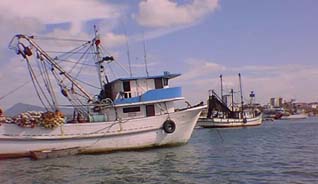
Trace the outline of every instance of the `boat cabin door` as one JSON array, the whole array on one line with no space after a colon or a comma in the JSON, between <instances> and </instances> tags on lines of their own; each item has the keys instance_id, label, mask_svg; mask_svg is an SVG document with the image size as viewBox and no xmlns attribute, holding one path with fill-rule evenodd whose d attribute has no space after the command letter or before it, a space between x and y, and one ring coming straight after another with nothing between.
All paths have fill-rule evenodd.
<instances>
[{"instance_id":1,"label":"boat cabin door","mask_svg":"<svg viewBox=\"0 0 318 184\"><path fill-rule=\"evenodd\" d=\"M155 108L153 104L151 105L146 105L146 114L147 118L149 116L155 116Z\"/></svg>"}]
</instances>

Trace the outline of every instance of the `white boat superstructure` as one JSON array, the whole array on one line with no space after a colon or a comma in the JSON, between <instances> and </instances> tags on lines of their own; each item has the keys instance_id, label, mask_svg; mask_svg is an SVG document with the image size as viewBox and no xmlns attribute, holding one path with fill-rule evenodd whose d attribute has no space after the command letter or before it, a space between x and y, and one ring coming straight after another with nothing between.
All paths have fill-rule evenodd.
<instances>
[{"instance_id":1,"label":"white boat superstructure","mask_svg":"<svg viewBox=\"0 0 318 184\"><path fill-rule=\"evenodd\" d=\"M67 119L59 112L53 100L53 109L57 112L49 114L32 121L32 128L27 128L19 126L13 122L1 123L0 130L0 158L28 156L33 152L44 150L67 150L75 147L78 148L80 153L90 153L131 149L168 145L173 145L186 143L190 138L201 111L206 106L200 105L192 106L181 110L175 109L174 105L175 101L184 100L182 96L180 87L169 87L168 82L171 79L179 76L179 74L171 74L165 71L163 75L140 77L119 78L109 82L107 76L104 75L104 67L102 63L115 58L109 56L101 57L98 36L86 44L93 47L98 55L96 64L98 69L101 87L100 93L94 97L87 92L72 75L67 73L56 61L57 59L50 56L41 48L36 44L33 36L16 35L9 46L26 60L30 70L30 59L35 52L38 60L49 67L57 81L62 93L70 102L75 110L71 120ZM65 121L60 124L52 126L45 126L53 123L56 114ZM44 80L50 95L54 92L50 87L51 82L48 81L53 77L49 77ZM30 72L31 78L35 79L35 76ZM41 72L49 73L42 68Z\"/></svg>"}]
</instances>

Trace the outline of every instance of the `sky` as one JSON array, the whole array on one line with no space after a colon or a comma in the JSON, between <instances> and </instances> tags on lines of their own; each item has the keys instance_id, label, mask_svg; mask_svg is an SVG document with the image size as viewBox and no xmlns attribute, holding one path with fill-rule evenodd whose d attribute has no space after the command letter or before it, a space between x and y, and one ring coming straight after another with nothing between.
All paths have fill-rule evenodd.
<instances>
[{"instance_id":1,"label":"sky","mask_svg":"<svg viewBox=\"0 0 318 184\"><path fill-rule=\"evenodd\" d=\"M97 26L103 42L108 53L115 56L116 61L127 68L128 64L127 50L129 51L133 76L145 76L144 57L144 43L146 47L146 52L149 74L154 75L161 74L165 71L183 74L170 82L170 86L182 86L184 97L194 104L207 99L208 90L213 89L219 92L220 86L219 75L222 74L225 93L232 89L239 90L238 73L241 73L244 98L248 99L249 91L254 91L257 101L262 104L268 103L270 97L282 97L286 100L296 99L297 102L311 102L318 101L318 36L318 1L312 0L216 0L130 0L123 1L109 0L71 0L67 1L61 0L50 1L30 0L26 4L21 0L0 0L0 107L7 109L17 103L40 104L31 85L26 65L13 51L8 49L8 44L13 36L19 33L52 37L91 39L94 34L93 25ZM109 74L110 78L125 77L130 75L120 70L117 75ZM93 71L87 70L89 77L94 76ZM13 90L26 83L20 90Z\"/></svg>"}]
</instances>

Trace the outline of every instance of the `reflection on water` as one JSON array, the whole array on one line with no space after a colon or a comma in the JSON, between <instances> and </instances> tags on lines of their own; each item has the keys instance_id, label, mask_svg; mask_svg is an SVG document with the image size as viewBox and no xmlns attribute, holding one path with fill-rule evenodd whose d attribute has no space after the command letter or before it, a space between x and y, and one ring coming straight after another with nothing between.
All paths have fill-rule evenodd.
<instances>
[{"instance_id":1,"label":"reflection on water","mask_svg":"<svg viewBox=\"0 0 318 184\"><path fill-rule=\"evenodd\" d=\"M262 126L249 128L219 129L196 129L189 143L185 145L177 147L154 149L138 151L120 152L109 154L72 156L63 158L33 161L26 159L0 160L0 183L316 183L318 176L318 133L318 119L309 119L298 121L285 121L265 122Z\"/></svg>"}]
</instances>

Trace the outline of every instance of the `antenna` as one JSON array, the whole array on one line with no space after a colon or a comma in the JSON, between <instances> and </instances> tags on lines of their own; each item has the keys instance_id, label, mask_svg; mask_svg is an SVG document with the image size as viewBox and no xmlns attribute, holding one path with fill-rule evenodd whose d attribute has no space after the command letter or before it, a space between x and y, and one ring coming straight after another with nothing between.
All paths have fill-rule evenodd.
<instances>
[{"instance_id":1,"label":"antenna","mask_svg":"<svg viewBox=\"0 0 318 184\"><path fill-rule=\"evenodd\" d=\"M243 95L242 91L241 78L241 74L240 73L238 74L239 78L239 84L240 88L241 102L241 107L242 109L241 108L243 114Z\"/></svg>"},{"instance_id":2,"label":"antenna","mask_svg":"<svg viewBox=\"0 0 318 184\"><path fill-rule=\"evenodd\" d=\"M144 56L145 68L147 77L149 77L148 69L147 62L146 47L144 35L144 32L143 35L143 42Z\"/></svg>"},{"instance_id":3,"label":"antenna","mask_svg":"<svg viewBox=\"0 0 318 184\"><path fill-rule=\"evenodd\" d=\"M128 40L128 37L126 29L124 23L122 22L124 33L126 37L126 41L127 53L128 61L129 69L129 73L130 77L132 77L131 62L130 52Z\"/></svg>"},{"instance_id":4,"label":"antenna","mask_svg":"<svg viewBox=\"0 0 318 184\"><path fill-rule=\"evenodd\" d=\"M130 55L130 51L128 41L127 34L126 36L126 40L127 54L128 59L129 71L130 77L132 77L131 62Z\"/></svg>"}]
</instances>

